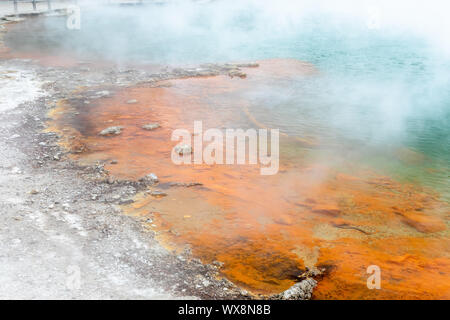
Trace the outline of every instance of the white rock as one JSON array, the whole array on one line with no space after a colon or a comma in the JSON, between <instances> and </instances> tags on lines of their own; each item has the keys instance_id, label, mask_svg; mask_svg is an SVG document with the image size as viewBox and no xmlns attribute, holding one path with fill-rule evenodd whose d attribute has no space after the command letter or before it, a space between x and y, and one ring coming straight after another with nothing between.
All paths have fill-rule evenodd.
<instances>
[{"instance_id":1,"label":"white rock","mask_svg":"<svg viewBox=\"0 0 450 320\"><path fill-rule=\"evenodd\" d=\"M151 173L140 179L140 181L145 183L148 184L155 184L159 182L159 180L157 176L153 173Z\"/></svg>"},{"instance_id":2,"label":"white rock","mask_svg":"<svg viewBox=\"0 0 450 320\"><path fill-rule=\"evenodd\" d=\"M317 284L316 280L311 279L307 279L297 283L287 290L282 293L281 295L282 299L287 300L306 300L311 298L312 292L315 287Z\"/></svg>"},{"instance_id":3,"label":"white rock","mask_svg":"<svg viewBox=\"0 0 450 320\"><path fill-rule=\"evenodd\" d=\"M189 145L183 143L178 145L174 148L175 153L176 153L180 155L187 155L192 153L192 147Z\"/></svg>"},{"instance_id":4,"label":"white rock","mask_svg":"<svg viewBox=\"0 0 450 320\"><path fill-rule=\"evenodd\" d=\"M160 127L161 126L157 123L151 123L147 124L141 127L144 129L149 131L154 130Z\"/></svg>"},{"instance_id":5,"label":"white rock","mask_svg":"<svg viewBox=\"0 0 450 320\"><path fill-rule=\"evenodd\" d=\"M103 130L98 134L102 136L113 135L119 135L121 132L123 128L122 126L112 126L114 127L109 127Z\"/></svg>"}]
</instances>

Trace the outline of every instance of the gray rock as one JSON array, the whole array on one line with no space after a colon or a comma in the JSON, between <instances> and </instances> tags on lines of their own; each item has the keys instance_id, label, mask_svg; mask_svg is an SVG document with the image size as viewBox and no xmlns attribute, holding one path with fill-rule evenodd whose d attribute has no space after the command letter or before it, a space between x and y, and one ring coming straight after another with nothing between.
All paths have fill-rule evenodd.
<instances>
[{"instance_id":1,"label":"gray rock","mask_svg":"<svg viewBox=\"0 0 450 320\"><path fill-rule=\"evenodd\" d=\"M98 134L102 136L115 135L119 135L121 132L123 128L122 126L112 126L114 127L109 127L103 130Z\"/></svg>"},{"instance_id":2,"label":"gray rock","mask_svg":"<svg viewBox=\"0 0 450 320\"><path fill-rule=\"evenodd\" d=\"M154 191L150 191L147 193L154 197L159 198L167 196L167 193L157 190L152 190Z\"/></svg>"},{"instance_id":3,"label":"gray rock","mask_svg":"<svg viewBox=\"0 0 450 320\"><path fill-rule=\"evenodd\" d=\"M205 279L202 281L202 285L205 287L208 287L211 283L209 280Z\"/></svg>"},{"instance_id":4,"label":"gray rock","mask_svg":"<svg viewBox=\"0 0 450 320\"><path fill-rule=\"evenodd\" d=\"M159 182L159 180L157 176L153 173L151 173L147 175L139 180L139 181L148 185L153 185Z\"/></svg>"},{"instance_id":5,"label":"gray rock","mask_svg":"<svg viewBox=\"0 0 450 320\"><path fill-rule=\"evenodd\" d=\"M149 130L148 131L154 130L160 127L161 126L157 123L151 123L147 124L141 127L145 130Z\"/></svg>"},{"instance_id":6,"label":"gray rock","mask_svg":"<svg viewBox=\"0 0 450 320\"><path fill-rule=\"evenodd\" d=\"M279 298L285 300L307 300L311 299L312 293L318 282L311 278L309 278L297 283L287 290L281 293L278 297Z\"/></svg>"},{"instance_id":7,"label":"gray rock","mask_svg":"<svg viewBox=\"0 0 450 320\"><path fill-rule=\"evenodd\" d=\"M108 97L110 94L110 92L106 90L102 91L100 91L95 94L99 97Z\"/></svg>"},{"instance_id":8,"label":"gray rock","mask_svg":"<svg viewBox=\"0 0 450 320\"><path fill-rule=\"evenodd\" d=\"M219 261L213 261L212 264L213 265L219 268L222 268L224 265L224 263Z\"/></svg>"},{"instance_id":9,"label":"gray rock","mask_svg":"<svg viewBox=\"0 0 450 320\"><path fill-rule=\"evenodd\" d=\"M132 199L123 199L119 201L120 206L121 205L125 205L133 203L135 201Z\"/></svg>"},{"instance_id":10,"label":"gray rock","mask_svg":"<svg viewBox=\"0 0 450 320\"><path fill-rule=\"evenodd\" d=\"M26 20L27 19L15 16L5 16L7 17L3 17L3 21L4 20L11 22L21 22Z\"/></svg>"},{"instance_id":11,"label":"gray rock","mask_svg":"<svg viewBox=\"0 0 450 320\"><path fill-rule=\"evenodd\" d=\"M200 70L199 72L198 70L196 75L202 77L216 76L220 74L217 70Z\"/></svg>"},{"instance_id":12,"label":"gray rock","mask_svg":"<svg viewBox=\"0 0 450 320\"><path fill-rule=\"evenodd\" d=\"M232 78L237 77L242 78L242 79L247 77L246 73L245 73L240 70L236 69L237 70L233 70L229 71L228 75Z\"/></svg>"},{"instance_id":13,"label":"gray rock","mask_svg":"<svg viewBox=\"0 0 450 320\"><path fill-rule=\"evenodd\" d=\"M21 169L17 167L13 167L11 170L11 173L14 174L22 174L22 170Z\"/></svg>"},{"instance_id":14,"label":"gray rock","mask_svg":"<svg viewBox=\"0 0 450 320\"><path fill-rule=\"evenodd\" d=\"M184 183L180 182L171 182L170 185L172 187L188 187L201 186L204 184L197 182Z\"/></svg>"},{"instance_id":15,"label":"gray rock","mask_svg":"<svg viewBox=\"0 0 450 320\"><path fill-rule=\"evenodd\" d=\"M192 147L190 145L184 144L183 143L178 145L174 148L174 150L175 152L180 155L187 155L192 153Z\"/></svg>"}]
</instances>

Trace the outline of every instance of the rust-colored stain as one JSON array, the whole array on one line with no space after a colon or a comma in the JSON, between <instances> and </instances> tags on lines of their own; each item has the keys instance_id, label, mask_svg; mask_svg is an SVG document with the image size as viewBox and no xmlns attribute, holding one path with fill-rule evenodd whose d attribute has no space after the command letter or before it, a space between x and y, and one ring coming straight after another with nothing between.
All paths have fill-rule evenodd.
<instances>
[{"instance_id":1,"label":"rust-colored stain","mask_svg":"<svg viewBox=\"0 0 450 320\"><path fill-rule=\"evenodd\" d=\"M261 176L258 165L174 165L170 158L171 150L177 143L170 140L172 130L180 128L192 129L194 120L202 120L204 128L246 128L265 125L255 123L257 116L249 120L245 95L239 94L248 88L292 77L311 76L315 70L309 65L293 60L262 61L259 68L245 69L248 78L240 79L223 76L174 80L156 88L144 87L122 89L109 98L99 99L88 105L64 105L53 111L51 129L63 133L61 143L73 152L72 157L82 163L106 161L106 168L116 179L138 179L153 171L159 176L160 185L149 189L164 189L166 197L154 197L141 192L134 203L123 207L128 214L143 217L151 217L162 242L180 251L189 246L195 256L208 263L217 260L224 263L222 273L232 281L256 293L276 293L289 288L306 268L324 267L327 271L313 294L316 299L372 298L379 299L433 299L450 298L450 244L447 224L449 211L448 203L440 201L438 195L419 186L404 184L375 172L356 162L337 166L314 155L319 151L285 137L281 139L280 172L275 176ZM381 269L381 290L368 290L366 268L377 264ZM123 126L121 135L106 137L98 135L101 130L112 126ZM162 127L152 131L141 129L144 124L158 122ZM197 182L202 186L168 186L172 182L190 183ZM137 99L137 104L126 104L129 99ZM402 151L402 157L408 157L408 151Z\"/></svg>"}]
</instances>

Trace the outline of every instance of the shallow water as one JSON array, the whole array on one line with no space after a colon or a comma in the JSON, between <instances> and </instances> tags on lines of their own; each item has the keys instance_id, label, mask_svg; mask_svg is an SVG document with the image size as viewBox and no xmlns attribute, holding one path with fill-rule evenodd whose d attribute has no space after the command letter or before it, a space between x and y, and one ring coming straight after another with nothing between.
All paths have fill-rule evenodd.
<instances>
[{"instance_id":1,"label":"shallow water","mask_svg":"<svg viewBox=\"0 0 450 320\"><path fill-rule=\"evenodd\" d=\"M207 262L215 260L225 262L223 273L233 281L255 292L272 293L287 289L305 268L322 267L328 271L315 292L315 298L448 298L449 240L448 232L450 147L450 93L449 60L438 52L423 38L406 33L367 29L363 21L339 19L313 14L299 22L280 27L279 21L261 22L261 13L255 8L229 10L219 22L215 7L203 6L187 12L180 20L170 18L173 8L153 7L150 11L129 9L83 14L83 28L76 32L66 31L61 18L49 18L16 25L8 35L7 44L16 52L37 52L49 55L67 54L83 60L104 58L114 61L181 65L211 62L246 61L277 58L295 58L260 61L260 68L249 70L247 80L222 77L176 80L169 87L157 88L141 87L118 91L115 96L89 106L65 106L54 115L53 130L71 129L62 144L72 149L83 145L89 151L72 157L81 162L119 160L117 165L106 165L112 175L120 179L138 179L149 172L157 172L169 196L158 199L142 194L126 210L129 214L154 219L161 241L179 250L189 245L195 254ZM176 166L171 163L169 138L172 129L191 127L194 120L203 120L206 127L227 128L247 128L261 125L280 129L285 135L281 142L280 174L262 178L256 168L249 166ZM383 291L367 291L365 269L373 263L383 269ZM98 132L110 125L124 125L124 133L114 138L99 137ZM167 182L203 182L203 188L184 189L167 187ZM139 128L148 122L161 122L162 128L152 133ZM138 99L137 105L125 104L128 99ZM36 30L27 36L24 31Z\"/></svg>"}]
</instances>

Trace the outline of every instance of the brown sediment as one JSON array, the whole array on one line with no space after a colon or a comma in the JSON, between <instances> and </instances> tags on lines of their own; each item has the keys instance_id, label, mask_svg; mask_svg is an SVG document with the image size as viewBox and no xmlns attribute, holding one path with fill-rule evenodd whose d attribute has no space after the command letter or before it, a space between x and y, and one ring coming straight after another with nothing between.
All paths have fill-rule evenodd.
<instances>
[{"instance_id":1,"label":"brown sediment","mask_svg":"<svg viewBox=\"0 0 450 320\"><path fill-rule=\"evenodd\" d=\"M280 172L273 176L261 176L258 165L200 165L178 166L171 162L171 150L178 143L170 141L172 130L180 128L192 129L194 120L202 120L204 128L246 128L253 125L263 127L253 115L249 118L248 103L240 92L276 81L314 74L314 67L294 60L271 60L260 62L260 67L246 70L247 79L225 76L172 80L154 88L140 87L118 90L112 97L100 99L88 105L62 105L54 111L50 130L57 130L63 135L62 144L73 151L72 158L82 163L107 162L105 168L117 179L137 180L151 172L158 174L161 186L150 187L153 191L164 187L165 197L154 197L142 192L133 203L123 207L126 213L141 217L152 217L161 242L178 250L190 247L194 255L209 263L216 260L224 263L222 273L232 281L256 293L268 294L281 292L295 283L306 268L326 267L329 271L320 282L313 296L318 299L357 298L449 298L450 243L445 222L449 204L440 201L432 192L382 176L356 163L349 164L351 175L329 162L321 162L301 155L316 152L282 137ZM382 290L368 290L366 268L371 265L379 265L382 271ZM123 126L121 134L110 138L99 136L99 131L112 126ZM153 131L142 130L144 124L157 122L162 127ZM199 184L190 188L170 187L170 182ZM296 157L283 157L283 152L292 152ZM138 103L126 104L131 99L136 99ZM110 164L111 159L118 161L115 165Z\"/></svg>"},{"instance_id":2,"label":"brown sediment","mask_svg":"<svg viewBox=\"0 0 450 320\"><path fill-rule=\"evenodd\" d=\"M448 299L450 295L450 286L448 282L449 258L449 239L435 238L405 237L388 237L363 241L349 238L339 239L332 248L321 248L321 254L318 263L337 266L318 285L314 293L314 298L321 299ZM366 284L367 276L366 269L370 264L379 266L381 270L381 290L368 290Z\"/></svg>"}]
</instances>

